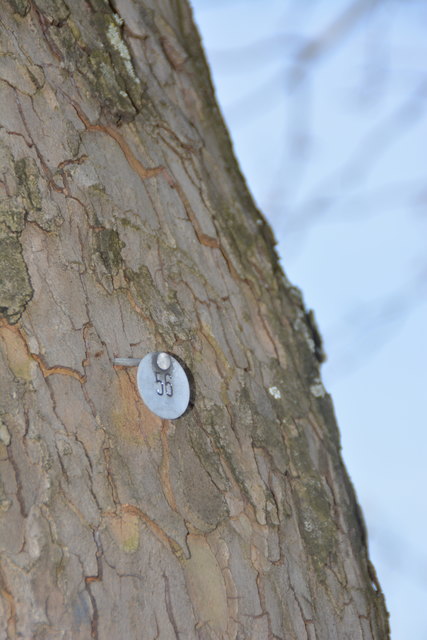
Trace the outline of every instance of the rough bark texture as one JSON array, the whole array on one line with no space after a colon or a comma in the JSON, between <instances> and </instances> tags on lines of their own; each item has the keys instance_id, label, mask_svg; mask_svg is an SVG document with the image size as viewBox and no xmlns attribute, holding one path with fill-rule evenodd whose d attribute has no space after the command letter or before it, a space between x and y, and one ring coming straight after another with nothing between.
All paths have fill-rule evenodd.
<instances>
[{"instance_id":1,"label":"rough bark texture","mask_svg":"<svg viewBox=\"0 0 427 640\"><path fill-rule=\"evenodd\" d=\"M297 290L288 284L277 262L271 232L253 204L237 166L213 94L199 39L184 0L72 0L1 0L0 113L0 268L1 348L0 495L1 595L0 638L73 639L263 639L384 640L389 634L383 598L368 559L361 515L340 457L340 445L331 402L319 379L319 337ZM179 421L162 421L145 408L136 391L135 370L113 366L113 356L140 357L153 350L167 350L184 359L195 378L195 406Z\"/></svg>"}]
</instances>

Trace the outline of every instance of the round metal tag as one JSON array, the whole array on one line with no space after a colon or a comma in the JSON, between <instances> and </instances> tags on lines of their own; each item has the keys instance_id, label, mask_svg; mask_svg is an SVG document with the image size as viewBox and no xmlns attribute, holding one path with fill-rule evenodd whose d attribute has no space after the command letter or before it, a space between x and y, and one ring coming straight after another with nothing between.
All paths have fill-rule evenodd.
<instances>
[{"instance_id":1,"label":"round metal tag","mask_svg":"<svg viewBox=\"0 0 427 640\"><path fill-rule=\"evenodd\" d=\"M143 400L150 410L161 418L170 419L176 419L184 413L188 406L190 398L190 388L188 378L181 364L170 354L163 352L154 352L146 355L139 364L137 374L137 383L139 392Z\"/></svg>"}]
</instances>

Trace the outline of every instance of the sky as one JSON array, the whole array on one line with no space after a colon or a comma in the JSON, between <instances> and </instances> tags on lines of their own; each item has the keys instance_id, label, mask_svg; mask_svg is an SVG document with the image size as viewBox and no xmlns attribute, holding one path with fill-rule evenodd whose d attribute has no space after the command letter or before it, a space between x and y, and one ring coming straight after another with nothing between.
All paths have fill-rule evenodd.
<instances>
[{"instance_id":1,"label":"sky","mask_svg":"<svg viewBox=\"0 0 427 640\"><path fill-rule=\"evenodd\" d=\"M302 289L307 308L313 308L324 340L328 360L322 367L323 382L333 397L343 443L343 454L367 522L370 552L386 597L393 640L427 640L427 551L425 546L427 470L426 368L427 358L427 161L427 4L422 0L305 0L191 0L211 68L217 96L234 143L236 154L255 200L274 229L284 270L291 281Z\"/></svg>"}]
</instances>

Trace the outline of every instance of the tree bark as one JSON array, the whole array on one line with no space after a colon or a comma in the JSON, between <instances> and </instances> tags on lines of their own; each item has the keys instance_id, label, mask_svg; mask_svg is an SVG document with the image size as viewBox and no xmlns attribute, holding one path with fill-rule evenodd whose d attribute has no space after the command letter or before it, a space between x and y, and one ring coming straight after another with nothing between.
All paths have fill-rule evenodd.
<instances>
[{"instance_id":1,"label":"tree bark","mask_svg":"<svg viewBox=\"0 0 427 640\"><path fill-rule=\"evenodd\" d=\"M384 640L389 634L383 596L368 558L362 517L340 456L339 436L330 399L319 378L321 344L312 316L306 313L299 291L289 284L279 266L270 229L254 205L240 173L214 97L210 77L189 8L184 0L72 0L2 0L0 76L0 293L1 327L0 501L1 593L0 638L74 639L273 639ZM177 421L162 420L148 410L137 393L135 369L114 365L115 356L138 358L158 349L178 355L192 371L194 399L189 411Z\"/></svg>"}]
</instances>

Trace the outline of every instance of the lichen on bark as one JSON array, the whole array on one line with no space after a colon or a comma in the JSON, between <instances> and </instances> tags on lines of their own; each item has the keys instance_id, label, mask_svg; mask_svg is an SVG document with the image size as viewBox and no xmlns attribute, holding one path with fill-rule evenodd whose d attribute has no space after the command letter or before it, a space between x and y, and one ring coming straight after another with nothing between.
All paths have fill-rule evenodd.
<instances>
[{"instance_id":1,"label":"lichen on bark","mask_svg":"<svg viewBox=\"0 0 427 640\"><path fill-rule=\"evenodd\" d=\"M14 234L4 225L0 225L0 271L1 275L0 284L0 314L3 316L12 324L16 323L19 319L32 296L32 290L28 272L25 262L22 255L22 248L18 236Z\"/></svg>"},{"instance_id":2,"label":"lichen on bark","mask_svg":"<svg viewBox=\"0 0 427 640\"><path fill-rule=\"evenodd\" d=\"M23 257L22 248L20 237L25 225L25 218L28 212L28 204L32 205L31 194L37 201L38 191L35 182L39 173L37 172L28 177L23 168L25 160L15 162L12 153L6 145L2 144L0 148L0 172L9 192L0 198L0 314L13 324L18 321L31 298L33 293L27 267Z\"/></svg>"}]
</instances>

